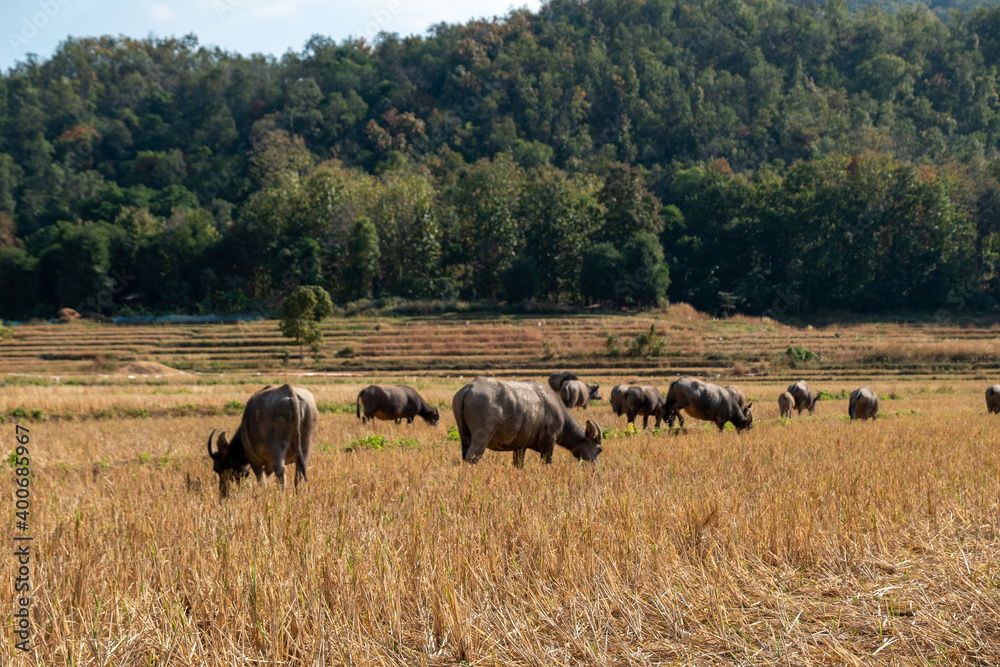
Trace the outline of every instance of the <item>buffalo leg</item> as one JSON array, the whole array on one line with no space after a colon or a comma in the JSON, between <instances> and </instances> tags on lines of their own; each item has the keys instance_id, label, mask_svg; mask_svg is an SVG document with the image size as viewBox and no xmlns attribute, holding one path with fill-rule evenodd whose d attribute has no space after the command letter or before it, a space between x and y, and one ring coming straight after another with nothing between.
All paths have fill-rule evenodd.
<instances>
[{"instance_id":1,"label":"buffalo leg","mask_svg":"<svg viewBox=\"0 0 1000 667\"><path fill-rule=\"evenodd\" d=\"M554 440L542 446L540 452L543 463L547 464L551 464L555 444Z\"/></svg>"},{"instance_id":2,"label":"buffalo leg","mask_svg":"<svg viewBox=\"0 0 1000 667\"><path fill-rule=\"evenodd\" d=\"M462 448L463 460L471 464L477 463L484 453L492 437L492 433L487 432L483 429L478 429L468 434L460 432L460 436L462 441Z\"/></svg>"},{"instance_id":3,"label":"buffalo leg","mask_svg":"<svg viewBox=\"0 0 1000 667\"><path fill-rule=\"evenodd\" d=\"M523 468L525 459L526 449L519 449L513 451L513 458L512 465L517 468Z\"/></svg>"},{"instance_id":4,"label":"buffalo leg","mask_svg":"<svg viewBox=\"0 0 1000 667\"><path fill-rule=\"evenodd\" d=\"M643 416L643 430L646 430L648 426L648 414L644 415Z\"/></svg>"}]
</instances>

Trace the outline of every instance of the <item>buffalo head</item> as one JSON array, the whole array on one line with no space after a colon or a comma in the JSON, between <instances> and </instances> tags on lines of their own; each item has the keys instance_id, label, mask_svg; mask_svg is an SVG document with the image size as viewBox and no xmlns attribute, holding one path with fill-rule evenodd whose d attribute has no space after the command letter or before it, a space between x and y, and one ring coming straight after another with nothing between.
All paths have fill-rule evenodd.
<instances>
[{"instance_id":1,"label":"buffalo head","mask_svg":"<svg viewBox=\"0 0 1000 667\"><path fill-rule=\"evenodd\" d=\"M589 392L589 400L596 401L602 398L599 392L599 384L595 384L591 385L587 385Z\"/></svg>"},{"instance_id":2,"label":"buffalo head","mask_svg":"<svg viewBox=\"0 0 1000 667\"><path fill-rule=\"evenodd\" d=\"M752 403L751 401L742 411L742 423L733 422L738 431L746 430L752 428L753 420L753 416L751 411Z\"/></svg>"},{"instance_id":3,"label":"buffalo head","mask_svg":"<svg viewBox=\"0 0 1000 667\"><path fill-rule=\"evenodd\" d=\"M230 481L239 483L249 475L249 463L245 461L245 456L240 439L239 430L231 443L227 441L225 431L219 434L216 444L216 451L213 453L212 440L215 434L214 429L208 440L208 452L213 461L214 472L219 476L219 489L221 498L227 498Z\"/></svg>"},{"instance_id":4,"label":"buffalo head","mask_svg":"<svg viewBox=\"0 0 1000 667\"><path fill-rule=\"evenodd\" d=\"M603 449L602 444L602 430L595 420L588 420L586 423L585 433L583 438L570 448L571 452L580 460L593 461L597 461Z\"/></svg>"}]
</instances>

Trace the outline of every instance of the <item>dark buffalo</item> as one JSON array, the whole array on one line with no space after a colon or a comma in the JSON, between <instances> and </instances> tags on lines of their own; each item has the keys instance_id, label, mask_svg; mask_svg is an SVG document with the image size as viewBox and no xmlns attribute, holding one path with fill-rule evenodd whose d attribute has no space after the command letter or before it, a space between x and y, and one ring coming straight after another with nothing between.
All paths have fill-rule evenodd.
<instances>
[{"instance_id":1,"label":"dark buffalo","mask_svg":"<svg viewBox=\"0 0 1000 667\"><path fill-rule=\"evenodd\" d=\"M405 386L370 385L359 392L356 402L356 413L364 423L371 419L394 420L398 425L404 418L410 425L418 415L432 426L436 426L439 419L439 410L430 406L413 388ZM364 409L362 414L362 404Z\"/></svg>"},{"instance_id":2,"label":"dark buffalo","mask_svg":"<svg viewBox=\"0 0 1000 667\"><path fill-rule=\"evenodd\" d=\"M647 428L649 415L656 416L655 426L659 428L664 414L664 400L658 390L651 386L632 386L625 392L624 401L624 409L628 422L634 424L637 416L643 416L643 429Z\"/></svg>"},{"instance_id":3,"label":"dark buffalo","mask_svg":"<svg viewBox=\"0 0 1000 667\"><path fill-rule=\"evenodd\" d=\"M993 385L986 389L986 402L989 413L1000 413L1000 385Z\"/></svg>"},{"instance_id":4,"label":"dark buffalo","mask_svg":"<svg viewBox=\"0 0 1000 667\"><path fill-rule=\"evenodd\" d=\"M544 462L549 464L556 444L570 450L578 459L592 461L598 458L602 450L602 431L596 421L588 420L585 428L578 423L555 395L538 382L531 380L516 382L477 377L457 392L453 401L453 409L462 445L463 460L470 463L478 462L486 450L513 452L513 464L518 467L523 466L525 451L531 449L540 453Z\"/></svg>"},{"instance_id":5,"label":"dark buffalo","mask_svg":"<svg viewBox=\"0 0 1000 667\"><path fill-rule=\"evenodd\" d=\"M788 386L787 391L793 395L795 403L794 408L801 417L802 410L808 410L811 416L815 413L816 402L820 399L820 393L812 391L809 386L803 379Z\"/></svg>"},{"instance_id":6,"label":"dark buffalo","mask_svg":"<svg viewBox=\"0 0 1000 667\"><path fill-rule=\"evenodd\" d=\"M268 386L254 393L247 402L240 425L229 442L224 431L218 435L215 453L212 447L213 431L208 440L208 452L213 461L214 470L219 476L220 497L227 497L230 482L243 480L252 469L258 481L262 483L262 475L274 473L283 488L285 464L296 463L295 482L296 488L300 479L307 481L306 466L317 426L319 415L312 393L305 389L287 384L277 388Z\"/></svg>"},{"instance_id":7,"label":"dark buffalo","mask_svg":"<svg viewBox=\"0 0 1000 667\"><path fill-rule=\"evenodd\" d=\"M682 377L671 383L665 401L663 411L672 427L674 419L678 418L683 427L682 409L690 416L700 420L715 422L721 431L726 422L732 422L738 431L751 428L753 420L752 403L741 404L742 391L735 387L726 388L691 377Z\"/></svg>"},{"instance_id":8,"label":"dark buffalo","mask_svg":"<svg viewBox=\"0 0 1000 667\"><path fill-rule=\"evenodd\" d=\"M879 410L879 398L869 387L862 387L854 391L851 395L849 401L849 415L851 420L858 419L875 419Z\"/></svg>"},{"instance_id":9,"label":"dark buffalo","mask_svg":"<svg viewBox=\"0 0 1000 667\"><path fill-rule=\"evenodd\" d=\"M612 410L617 417L625 414L624 403L625 394L631 386L627 384L618 384L611 391L609 399Z\"/></svg>"}]
</instances>

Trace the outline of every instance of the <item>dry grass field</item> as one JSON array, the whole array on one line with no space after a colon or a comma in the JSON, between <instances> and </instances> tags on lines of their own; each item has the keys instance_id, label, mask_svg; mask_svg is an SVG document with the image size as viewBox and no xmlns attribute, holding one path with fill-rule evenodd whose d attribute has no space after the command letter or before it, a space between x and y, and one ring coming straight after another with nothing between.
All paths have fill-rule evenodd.
<instances>
[{"instance_id":1,"label":"dry grass field","mask_svg":"<svg viewBox=\"0 0 1000 667\"><path fill-rule=\"evenodd\" d=\"M0 634L1 665L398 665L751 664L756 665L997 664L1000 647L1000 416L986 414L983 390L999 379L996 330L882 325L796 330L759 321L616 320L425 322L422 336L447 338L452 357L425 369L418 336L389 342L389 332L419 325L373 321L332 323L325 356L307 377L269 351L244 363L235 344L189 354L185 375L115 375L111 362L171 361L170 352L202 338L260 339L263 351L287 345L259 323L234 327L80 327L28 326L0 349L3 458L14 449L16 422L30 430L31 640L28 654L15 649L14 468L4 465L8 546L0 560L0 606L7 617ZM449 436L451 396L476 372L502 368L519 377L544 378L546 368L588 368L607 391L617 381L642 380L664 389L683 367L744 388L754 402L755 428L742 434L689 420L686 431L633 431L602 401L575 415L595 418L606 430L605 449L597 465L579 464L562 449L546 467L530 452L523 470L510 467L510 455L488 452L479 466L462 465L459 443ZM236 429L244 400L262 384L285 381L309 387L323 411L304 490L245 484L221 504L205 446L212 428ZM359 422L352 409L358 390L372 381L410 383L443 412L439 426ZM813 416L778 419L777 395L799 376L834 397L867 383L882 397L882 417L866 424L847 420L847 398L824 398ZM654 321L669 339L665 357L602 357L608 327L640 332ZM336 358L332 333L361 324L354 358ZM790 345L822 353L822 360L791 368L783 356ZM535 329L559 326L560 336L535 338Z\"/></svg>"}]
</instances>

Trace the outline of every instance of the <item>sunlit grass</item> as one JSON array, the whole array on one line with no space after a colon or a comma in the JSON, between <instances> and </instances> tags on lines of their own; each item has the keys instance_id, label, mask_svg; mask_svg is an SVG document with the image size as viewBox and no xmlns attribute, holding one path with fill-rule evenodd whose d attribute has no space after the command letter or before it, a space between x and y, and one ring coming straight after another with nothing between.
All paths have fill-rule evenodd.
<instances>
[{"instance_id":1,"label":"sunlit grass","mask_svg":"<svg viewBox=\"0 0 1000 667\"><path fill-rule=\"evenodd\" d=\"M362 423L352 414L322 414L304 491L246 484L221 505L205 449L207 435L215 428L235 429L240 413L121 419L54 419L32 425L33 640L28 657L14 650L8 623L0 637L0 658L18 665L248 664L566 664L854 664L986 661L1000 652L998 578L1000 550L1000 422L984 412L983 382L903 379L869 384L882 396L884 418L864 424L846 420L847 400L820 401L816 416L777 421L777 397L788 381L741 382L754 402L757 426L742 435L689 419L687 431L632 432L603 402L575 415L596 419L610 433L598 466L579 464L563 450L549 467L530 454L522 471L510 467L510 455L491 452L475 467L460 464L460 444L449 437L450 410L442 410L441 425ZM188 393L166 393L160 385L0 388L0 406L30 405L49 414L121 405L162 409L181 403L223 408L228 401L245 401L253 385L169 385ZM347 405L367 381L308 383L318 400ZM422 379L427 400L446 403L465 379ZM870 382L861 378L812 382L832 394ZM12 610L12 558L0 559L11 583L1 588L0 604ZM0 481L12 490L13 474L7 469ZM365 441L387 446L344 448Z\"/></svg>"}]
</instances>

